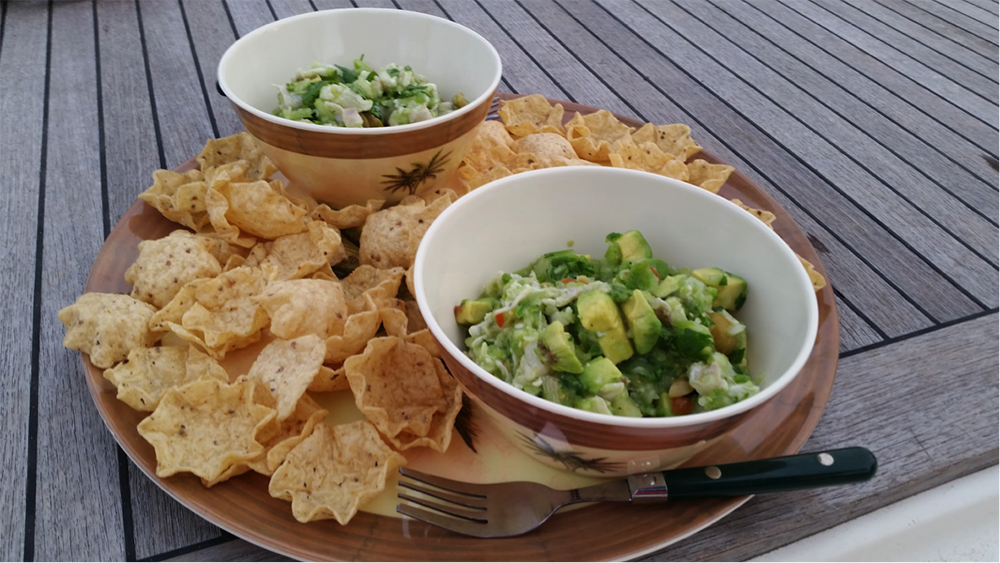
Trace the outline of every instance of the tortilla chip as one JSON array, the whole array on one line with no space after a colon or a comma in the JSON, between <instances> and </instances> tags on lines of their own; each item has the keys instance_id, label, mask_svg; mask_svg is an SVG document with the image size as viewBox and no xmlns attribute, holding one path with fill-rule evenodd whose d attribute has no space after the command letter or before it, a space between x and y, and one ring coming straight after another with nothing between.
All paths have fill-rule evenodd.
<instances>
[{"instance_id":1,"label":"tortilla chip","mask_svg":"<svg viewBox=\"0 0 1000 563\"><path fill-rule=\"evenodd\" d=\"M183 339L203 347L209 354L218 359L223 358L228 351L246 346L259 340L261 330L268 325L268 316L255 297L263 292L266 284L260 271L243 266L224 273L210 280L196 280L183 287L169 304L150 319L150 326L157 328L166 327Z\"/></svg>"},{"instance_id":2,"label":"tortilla chip","mask_svg":"<svg viewBox=\"0 0 1000 563\"><path fill-rule=\"evenodd\" d=\"M825 279L815 268L813 264L796 254L803 266L806 270L815 291L818 292L826 287L827 283Z\"/></svg>"},{"instance_id":3,"label":"tortilla chip","mask_svg":"<svg viewBox=\"0 0 1000 563\"><path fill-rule=\"evenodd\" d=\"M89 355L91 363L100 368L110 368L116 363L126 358L132 349L150 347L162 337L162 333L150 330L149 322L156 310L150 305L126 295L98 293L85 293L76 299L75 303L60 310L57 316L67 330L62 345L67 348L79 350Z\"/></svg>"},{"instance_id":4,"label":"tortilla chip","mask_svg":"<svg viewBox=\"0 0 1000 563\"><path fill-rule=\"evenodd\" d=\"M163 307L172 300L182 286L193 280L203 278L213 278L222 272L222 268L220 262L211 251L218 247L214 240L196 235L184 230L178 230L161 239L141 241L138 245L139 255L136 261L125 271L125 281L133 285L131 296L151 304L158 309Z\"/></svg>"},{"instance_id":5,"label":"tortilla chip","mask_svg":"<svg viewBox=\"0 0 1000 563\"><path fill-rule=\"evenodd\" d=\"M521 137L536 133L549 132L547 133L565 134L565 130L562 125L562 117L565 110L561 104L551 105L540 93L511 100L502 100L499 112L500 117L507 130L515 137Z\"/></svg>"},{"instance_id":6,"label":"tortilla chip","mask_svg":"<svg viewBox=\"0 0 1000 563\"><path fill-rule=\"evenodd\" d=\"M184 173L179 173L167 170L158 170L153 172L153 185L139 195L139 198L155 208L167 219L198 231L207 225L209 221L206 204L206 193L209 187L203 180L202 172L198 170L191 170Z\"/></svg>"},{"instance_id":7,"label":"tortilla chip","mask_svg":"<svg viewBox=\"0 0 1000 563\"><path fill-rule=\"evenodd\" d=\"M239 241L248 235L268 239L299 233L307 230L306 221L307 210L293 203L284 193L279 182L270 183L266 181L260 180L255 182L233 182L210 188L207 194L207 206L211 222L217 233L229 242L245 246Z\"/></svg>"},{"instance_id":8,"label":"tortilla chip","mask_svg":"<svg viewBox=\"0 0 1000 563\"><path fill-rule=\"evenodd\" d=\"M593 162L602 163L607 162L613 146L617 141L629 138L632 128L622 123L610 112L605 109L585 116L578 112L566 125L566 137L572 145L579 158Z\"/></svg>"},{"instance_id":9,"label":"tortilla chip","mask_svg":"<svg viewBox=\"0 0 1000 563\"><path fill-rule=\"evenodd\" d=\"M387 335L392 336L402 337L406 336L407 332L408 319L404 301L399 299L391 299L382 304L379 308L379 312L382 325Z\"/></svg>"},{"instance_id":10,"label":"tortilla chip","mask_svg":"<svg viewBox=\"0 0 1000 563\"><path fill-rule=\"evenodd\" d=\"M269 476L279 467L291 450L311 434L316 425L324 421L330 413L321 407L307 394L303 394L291 416L282 421L278 433L264 443L265 453L251 461L248 465L253 471Z\"/></svg>"},{"instance_id":11,"label":"tortilla chip","mask_svg":"<svg viewBox=\"0 0 1000 563\"><path fill-rule=\"evenodd\" d=\"M640 145L628 140L616 142L609 156L611 166L619 168L625 168L649 172L684 181L688 179L688 170L684 163L670 154L664 153L655 143L646 143Z\"/></svg>"},{"instance_id":12,"label":"tortilla chip","mask_svg":"<svg viewBox=\"0 0 1000 563\"><path fill-rule=\"evenodd\" d=\"M773 223L776 219L775 215L769 211L751 208L738 199L732 199L731 202L742 208L766 224L770 228L773 230Z\"/></svg>"},{"instance_id":13,"label":"tortilla chip","mask_svg":"<svg viewBox=\"0 0 1000 563\"><path fill-rule=\"evenodd\" d=\"M355 205L351 205L336 211L325 204L318 205L309 215L314 219L321 220L340 230L350 228L363 226L367 217L381 209L385 202L384 200L368 200L365 206Z\"/></svg>"},{"instance_id":14,"label":"tortilla chip","mask_svg":"<svg viewBox=\"0 0 1000 563\"><path fill-rule=\"evenodd\" d=\"M700 146L690 138L690 128L683 124L675 124L655 126L648 122L631 135L633 141L640 145L650 142L656 144L663 153L672 155L683 162L701 150Z\"/></svg>"},{"instance_id":15,"label":"tortilla chip","mask_svg":"<svg viewBox=\"0 0 1000 563\"><path fill-rule=\"evenodd\" d=\"M155 411L138 425L139 434L155 448L157 463L156 474L160 477L168 477L179 472L189 472L201 477L204 484L210 486L236 474L246 471L246 464L264 451L264 446L258 441L270 438L265 429L270 427L276 414L275 410L254 402L254 383L241 380L230 384L213 379L202 379L180 388L172 388L165 393Z\"/></svg>"},{"instance_id":16,"label":"tortilla chip","mask_svg":"<svg viewBox=\"0 0 1000 563\"><path fill-rule=\"evenodd\" d=\"M420 346L427 350L434 358L442 358L442 351L440 346L435 338L427 328L423 328L408 334L403 338L407 343Z\"/></svg>"},{"instance_id":17,"label":"tortilla chip","mask_svg":"<svg viewBox=\"0 0 1000 563\"><path fill-rule=\"evenodd\" d=\"M319 372L310 385L307 391L312 392L332 392L346 390L350 389L342 364L332 367L326 365L322 366Z\"/></svg>"},{"instance_id":18,"label":"tortilla chip","mask_svg":"<svg viewBox=\"0 0 1000 563\"><path fill-rule=\"evenodd\" d=\"M328 337L326 341L326 352L325 363L330 364L342 363L349 357L363 350L370 339L374 337L378 330L381 320L377 304L371 296L365 293L362 297L366 304L363 310L351 313L346 322L342 334Z\"/></svg>"},{"instance_id":19,"label":"tortilla chip","mask_svg":"<svg viewBox=\"0 0 1000 563\"><path fill-rule=\"evenodd\" d=\"M398 467L406 463L405 458L387 447L374 427L364 420L331 427L325 423L318 424L307 438L293 448L271 478L269 489L271 496L292 502L292 513L299 522L334 518L342 525L346 525L357 512L360 506L375 498L385 488L388 475Z\"/></svg>"},{"instance_id":20,"label":"tortilla chip","mask_svg":"<svg viewBox=\"0 0 1000 563\"><path fill-rule=\"evenodd\" d=\"M572 145L564 136L553 133L537 133L520 138L513 143L513 150L519 154L532 156L530 164L539 168L550 167L555 159L563 160L576 159L577 155Z\"/></svg>"},{"instance_id":21,"label":"tortilla chip","mask_svg":"<svg viewBox=\"0 0 1000 563\"><path fill-rule=\"evenodd\" d=\"M696 159L687 165L689 174L688 182L714 193L718 193L719 189L724 185L730 174L735 170L732 166L721 164L713 164L701 159Z\"/></svg>"},{"instance_id":22,"label":"tortilla chip","mask_svg":"<svg viewBox=\"0 0 1000 563\"><path fill-rule=\"evenodd\" d=\"M236 161L246 161L246 177L252 181L269 179L277 169L264 153L257 142L249 133L241 132L234 135L218 139L209 140L202 151L196 158L202 170Z\"/></svg>"},{"instance_id":23,"label":"tortilla chip","mask_svg":"<svg viewBox=\"0 0 1000 563\"><path fill-rule=\"evenodd\" d=\"M262 294L256 298L270 318L270 332L282 339L291 339L308 334L313 334L325 339L331 335L342 334L348 315L348 310L343 290L339 282L315 279L301 279L268 283Z\"/></svg>"},{"instance_id":24,"label":"tortilla chip","mask_svg":"<svg viewBox=\"0 0 1000 563\"><path fill-rule=\"evenodd\" d=\"M161 346L149 348L136 348L130 351L126 360L114 367L104 371L103 376L117 387L117 398L137 410L151 412L155 410L165 392L173 388L180 387L203 378L209 378L229 383L229 376L225 369L214 360L191 346Z\"/></svg>"},{"instance_id":25,"label":"tortilla chip","mask_svg":"<svg viewBox=\"0 0 1000 563\"><path fill-rule=\"evenodd\" d=\"M446 451L450 442L455 418L462 405L462 394L456 383L442 363L421 346L409 344L396 336L370 339L364 353L348 358L343 364L358 408L399 451L424 445L439 452Z\"/></svg>"},{"instance_id":26,"label":"tortilla chip","mask_svg":"<svg viewBox=\"0 0 1000 563\"><path fill-rule=\"evenodd\" d=\"M371 298L377 308L395 297L398 291L402 278L405 273L403 268L379 269L369 265L362 265L357 268L347 277L340 282L349 313L354 314L368 309L368 302L366 296Z\"/></svg>"},{"instance_id":27,"label":"tortilla chip","mask_svg":"<svg viewBox=\"0 0 1000 563\"><path fill-rule=\"evenodd\" d=\"M249 371L247 378L262 383L272 394L276 401L277 419L280 423L292 415L300 399L319 371L325 355L325 341L313 333L290 340L276 340L268 345L262 350Z\"/></svg>"},{"instance_id":28,"label":"tortilla chip","mask_svg":"<svg viewBox=\"0 0 1000 563\"><path fill-rule=\"evenodd\" d=\"M364 226L359 242L359 257L361 264L369 264L382 269L387 269L395 267L408 268L413 263L417 249L422 238L431 224L452 202L452 197L441 197L428 204L419 198L412 199L406 198L398 205L370 215Z\"/></svg>"},{"instance_id":29,"label":"tortilla chip","mask_svg":"<svg viewBox=\"0 0 1000 563\"><path fill-rule=\"evenodd\" d=\"M268 256L260 261L260 267L267 279L272 281L304 278L320 269L341 261L346 257L339 232L322 221L307 221L307 232L279 237L271 242L263 243Z\"/></svg>"}]
</instances>

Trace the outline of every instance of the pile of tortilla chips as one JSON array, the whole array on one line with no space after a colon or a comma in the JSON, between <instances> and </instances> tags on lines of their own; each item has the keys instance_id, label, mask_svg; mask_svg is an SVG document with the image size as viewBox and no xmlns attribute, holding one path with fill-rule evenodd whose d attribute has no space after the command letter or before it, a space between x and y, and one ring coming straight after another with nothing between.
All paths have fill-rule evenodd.
<instances>
[{"instance_id":1,"label":"pile of tortilla chips","mask_svg":"<svg viewBox=\"0 0 1000 563\"><path fill-rule=\"evenodd\" d=\"M138 257L124 275L132 287L130 295L88 293L58 313L66 328L64 346L85 352L118 391L118 398L135 410L149 413L137 429L156 451L158 477L192 472L208 487L251 470L270 477L269 494L292 502L293 515L302 522L330 517L345 525L363 504L384 490L389 473L407 460L401 452L421 447L447 451L463 394L440 359L441 353L412 298L412 270L417 248L429 225L460 196L452 189L411 196L386 209L379 199L339 209L292 197L250 134L241 134L208 142L198 159L200 169L180 173L159 169L141 198L179 227L161 239L140 242ZM606 111L574 116L563 126L563 108L535 95L502 103L501 121L484 121L458 172L465 192L495 179L528 170L559 166L615 166L662 174L717 192L734 168L691 158L701 150L684 124L630 128ZM365 420L333 426L325 422L329 414L315 399L319 394L350 390ZM770 226L776 216L733 201ZM252 353L252 363L227 365L227 355ZM803 260L818 290L826 281Z\"/></svg>"},{"instance_id":2,"label":"pile of tortilla chips","mask_svg":"<svg viewBox=\"0 0 1000 563\"><path fill-rule=\"evenodd\" d=\"M384 210L382 200L338 210L292 197L272 175L277 171L248 134L210 141L198 158L201 169L180 173L160 169L153 174L153 185L139 197L179 226L165 237L138 243L139 256L124 274L133 291L128 295L88 293L58 313L66 328L65 346L83 351L117 389L120 401L146 414L137 431L155 448L158 477L192 472L208 487L251 470L271 477L270 494L292 502L293 515L302 522L330 517L345 525L361 505L382 492L392 471L407 461L400 451L423 446L442 452L448 448L463 398L403 281L411 271L418 243L433 220L458 197L448 189L425 199L414 195ZM325 423L329 413L317 403L318 394L351 389L366 420L334 426ZM242 362L226 360L232 355L243 356Z\"/></svg>"},{"instance_id":3,"label":"pile of tortilla chips","mask_svg":"<svg viewBox=\"0 0 1000 563\"><path fill-rule=\"evenodd\" d=\"M608 111L602 110L586 115L576 114L564 124L564 107L560 104L553 105L541 95L537 94L500 102L499 121L488 121L481 125L469 153L457 170L468 189L474 189L492 181L524 171L561 166L606 166L631 169L658 174L693 184L717 194L735 168L728 165L711 163L695 157L702 149L691 137L691 129L685 124L655 125L648 123L637 129L624 124ZM826 286L825 279L806 261L800 257L817 292ZM772 213L747 207L737 199L732 201L763 221L770 227L775 218Z\"/></svg>"}]
</instances>

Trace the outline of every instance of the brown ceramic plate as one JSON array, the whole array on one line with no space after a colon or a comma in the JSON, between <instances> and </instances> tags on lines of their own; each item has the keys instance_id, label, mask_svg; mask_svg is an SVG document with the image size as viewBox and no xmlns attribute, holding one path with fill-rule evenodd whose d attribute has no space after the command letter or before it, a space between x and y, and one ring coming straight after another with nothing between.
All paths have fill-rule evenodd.
<instances>
[{"instance_id":1,"label":"brown ceramic plate","mask_svg":"<svg viewBox=\"0 0 1000 563\"><path fill-rule=\"evenodd\" d=\"M633 558L662 548L707 527L742 505L749 497L634 506L606 502L560 513L532 534L510 539L486 540L460 536L412 520L361 512L345 527L331 520L302 524L293 519L288 503L267 495L268 478L252 472L207 489L191 474L161 479L155 476L156 459L152 447L139 436L136 426L144 416L115 399L115 390L84 355L83 360L94 402L112 434L133 462L162 489L201 517L247 541L294 558L320 560L620 560ZM692 465L721 463L796 453L816 426L833 386L839 350L839 324L833 291L829 285L818 294L820 325L814 350L802 373L781 393L755 411L738 429L688 462ZM95 259L85 292L128 293L131 288L124 280L124 272L137 256L137 242L164 236L177 227L140 200L135 203L116 225ZM742 199L748 206L769 210L776 214L775 231L798 253L826 275L819 258L802 231L783 208L738 170L720 192L721 197ZM566 121L576 112L589 113L597 109L561 101L566 109ZM463 469L474 474L481 461ZM698 157L718 162L711 154L702 153ZM621 118L628 125L641 126L636 120ZM460 460L469 460L473 454L464 450ZM178 170L194 168L193 159Z\"/></svg>"}]
</instances>

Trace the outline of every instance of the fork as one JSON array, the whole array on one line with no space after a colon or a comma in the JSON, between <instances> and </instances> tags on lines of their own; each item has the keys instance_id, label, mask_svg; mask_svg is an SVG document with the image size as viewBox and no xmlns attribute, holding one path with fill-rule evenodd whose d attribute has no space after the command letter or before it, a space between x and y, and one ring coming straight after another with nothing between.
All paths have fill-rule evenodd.
<instances>
[{"instance_id":1,"label":"fork","mask_svg":"<svg viewBox=\"0 0 1000 563\"><path fill-rule=\"evenodd\" d=\"M474 484L446 479L403 467L399 469L401 486L424 496L400 492L397 497L416 505L397 504L397 512L435 526L466 535L484 538L500 538L524 534L538 527L561 507L575 503L601 501L626 501L634 504L660 502L668 500L738 496L815 488L862 482L872 478L877 470L877 458L866 448L853 447L842 449L742 462L631 475L627 478L573 490L557 490L532 482L515 482L491 484Z\"/></svg>"}]
</instances>

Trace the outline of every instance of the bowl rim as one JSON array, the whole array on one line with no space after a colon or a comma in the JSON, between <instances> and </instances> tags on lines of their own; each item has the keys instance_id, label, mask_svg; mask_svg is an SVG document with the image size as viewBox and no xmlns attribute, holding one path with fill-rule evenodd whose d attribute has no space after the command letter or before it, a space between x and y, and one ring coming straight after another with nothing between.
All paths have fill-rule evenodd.
<instances>
[{"instance_id":1,"label":"bowl rim","mask_svg":"<svg viewBox=\"0 0 1000 563\"><path fill-rule=\"evenodd\" d=\"M220 58L216 74L219 85L226 97L241 108L268 122L301 130L339 135L370 135L375 136L409 132L436 126L458 118L471 112L491 98L499 85L502 75L502 61L495 47L479 33L467 27L447 19L415 11L381 8L338 8L309 12L277 20L259 27L242 36L230 45ZM372 128L359 128L337 127L290 120L260 110L250 105L232 91L223 76L223 70L233 55L234 50L242 43L249 42L271 30L288 25L292 25L301 20L319 17L328 17L333 13L373 13L415 18L433 21L437 24L459 29L485 45L492 56L496 69L490 85L484 92L461 108L447 114L416 123L395 126Z\"/></svg>"},{"instance_id":2,"label":"bowl rim","mask_svg":"<svg viewBox=\"0 0 1000 563\"><path fill-rule=\"evenodd\" d=\"M449 339L433 315L427 302L423 280L425 271L426 249L449 218L458 214L473 201L503 189L507 185L531 177L589 174L605 174L611 176L622 176L619 180L642 177L647 180L651 178L701 198L713 198L716 203L744 211L740 207L720 196L686 182L651 173L622 168L561 167L529 171L495 180L468 193L451 205L431 224L420 243L414 262L414 288L417 302L428 328L445 351L481 381L502 392L541 410L590 423L631 428L661 429L691 426L719 421L750 410L764 403L776 395L800 373L811 355L815 343L819 320L818 306L812 284L804 268L795 269L798 286L803 293L814 298L806 300L807 327L803 346L787 369L771 384L755 395L737 403L716 410L674 417L648 417L636 418L595 413L555 403L526 392L492 375L473 361ZM794 262L799 262L798 256L778 234L749 214L745 214L751 229L756 229L772 240L780 252Z\"/></svg>"}]
</instances>

